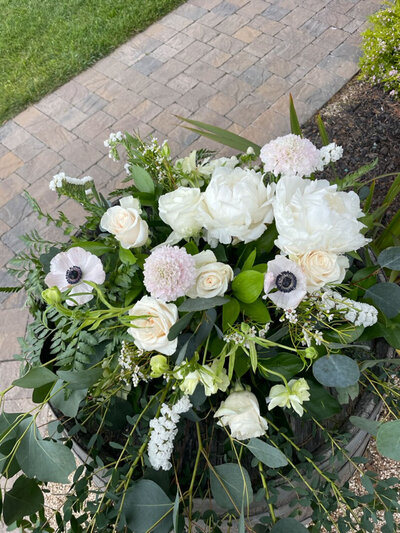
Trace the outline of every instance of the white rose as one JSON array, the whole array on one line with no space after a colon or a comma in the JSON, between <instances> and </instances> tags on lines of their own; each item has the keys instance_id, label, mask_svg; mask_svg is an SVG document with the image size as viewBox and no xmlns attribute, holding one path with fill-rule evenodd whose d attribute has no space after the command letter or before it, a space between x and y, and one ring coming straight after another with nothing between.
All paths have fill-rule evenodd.
<instances>
[{"instance_id":1,"label":"white rose","mask_svg":"<svg viewBox=\"0 0 400 533\"><path fill-rule=\"evenodd\" d=\"M101 218L100 224L101 228L113 234L120 243L123 248L140 247L146 243L148 236L148 224L140 217L141 211L139 201L131 196L120 199L120 206L115 206L108 209Z\"/></svg>"},{"instance_id":2,"label":"white rose","mask_svg":"<svg viewBox=\"0 0 400 533\"><path fill-rule=\"evenodd\" d=\"M330 252L322 251L311 251L299 256L290 256L290 259L296 262L302 269L306 277L306 281L307 291L311 293L328 284L337 283L341 283L345 276L346 270L349 266L349 261L347 257Z\"/></svg>"},{"instance_id":3,"label":"white rose","mask_svg":"<svg viewBox=\"0 0 400 533\"><path fill-rule=\"evenodd\" d=\"M357 220L363 216L359 198L354 191L346 192L337 191L337 185L330 185L327 180L311 180L294 177L288 178L281 178L276 187L276 192L273 204L275 220L279 238L274 242L283 253L297 256L316 250L323 250L339 254L358 249L370 241L360 233L364 225Z\"/></svg>"},{"instance_id":4,"label":"white rose","mask_svg":"<svg viewBox=\"0 0 400 533\"><path fill-rule=\"evenodd\" d=\"M249 169L218 167L214 172L207 188L204 193L204 202L201 206L203 225L207 230L206 238L213 247L219 243L230 244L233 238L235 242L242 241L246 243L256 240L264 233L267 224L273 221L272 201L276 184L265 186L261 174Z\"/></svg>"},{"instance_id":5,"label":"white rose","mask_svg":"<svg viewBox=\"0 0 400 533\"><path fill-rule=\"evenodd\" d=\"M217 296L223 296L227 290L228 284L233 278L233 271L230 266L217 261L215 254L211 250L207 250L193 256L195 261L196 273L196 280L194 286L185 294L191 298L195 298L199 297L204 298L211 298Z\"/></svg>"},{"instance_id":6,"label":"white rose","mask_svg":"<svg viewBox=\"0 0 400 533\"><path fill-rule=\"evenodd\" d=\"M132 307L128 314L132 316L141 316L146 315L146 317L132 320L132 327L128 329L128 333L133 337L135 343L138 348L146 351L157 351L165 355L171 355L176 351L177 343L177 339L169 342L168 337L170 329L178 319L178 313L176 305L172 303L167 304L155 298L148 296L145 296Z\"/></svg>"},{"instance_id":7,"label":"white rose","mask_svg":"<svg viewBox=\"0 0 400 533\"><path fill-rule=\"evenodd\" d=\"M196 234L201 230L202 226L200 215L199 207L202 201L202 194L199 188L184 187L181 187L169 193L162 195L159 199L159 214L161 219L173 229L173 236L168 239L170 243L172 237L177 242L182 239L186 239Z\"/></svg>"},{"instance_id":8,"label":"white rose","mask_svg":"<svg viewBox=\"0 0 400 533\"><path fill-rule=\"evenodd\" d=\"M241 440L257 437L264 435L268 427L267 421L260 416L259 405L256 396L252 393L245 390L231 393L216 412L214 416L220 418L219 425L229 426L232 437Z\"/></svg>"}]
</instances>

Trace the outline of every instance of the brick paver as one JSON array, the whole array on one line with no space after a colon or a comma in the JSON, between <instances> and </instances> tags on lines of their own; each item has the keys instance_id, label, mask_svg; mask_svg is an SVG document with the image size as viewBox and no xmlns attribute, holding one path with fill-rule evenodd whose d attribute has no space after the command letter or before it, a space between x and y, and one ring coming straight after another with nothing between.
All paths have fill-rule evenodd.
<instances>
[{"instance_id":1,"label":"brick paver","mask_svg":"<svg viewBox=\"0 0 400 533\"><path fill-rule=\"evenodd\" d=\"M381 7L381 0L189 0L174 11L60 88L0 127L0 285L8 285L13 283L4 266L12 254L24 248L19 239L21 233L35 228L46 234L56 235L41 222L36 221L21 193L26 188L42 201L44 210L56 212L61 205L48 189L48 182L53 174L61 170L75 177L91 174L103 191L117 186L124 176L123 168L108 158L103 142L112 130L139 131L142 136L154 134L162 139L168 137L174 156L181 156L202 145L216 149L216 145L181 127L174 114L198 118L242 134L261 144L275 136L288 132L288 93L293 93L301 121L309 118L356 73L359 54L360 32L365 26L367 16ZM0 366L1 386L5 386L14 376L16 369L10 362L13 352L18 350L16 336L23 335L27 319L21 295L0 295ZM83 216L80 207L65 200L61 207L77 221Z\"/></svg>"}]
</instances>

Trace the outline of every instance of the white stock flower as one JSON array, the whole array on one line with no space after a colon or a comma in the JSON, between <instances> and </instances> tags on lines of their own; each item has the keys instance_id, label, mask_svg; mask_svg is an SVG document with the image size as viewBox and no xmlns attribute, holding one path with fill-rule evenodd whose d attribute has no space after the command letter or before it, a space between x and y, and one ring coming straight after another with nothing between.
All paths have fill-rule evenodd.
<instances>
[{"instance_id":1,"label":"white stock flower","mask_svg":"<svg viewBox=\"0 0 400 533\"><path fill-rule=\"evenodd\" d=\"M320 149L321 167L319 170L322 170L323 166L325 166L331 162L335 162L339 160L343 155L343 148L335 143L331 143L325 146Z\"/></svg>"},{"instance_id":2,"label":"white stock flower","mask_svg":"<svg viewBox=\"0 0 400 533\"><path fill-rule=\"evenodd\" d=\"M179 379L184 375L183 381L180 383L179 387L184 394L189 396L193 394L199 382L203 385L206 397L217 393L219 389L224 393L230 384L225 368L220 366L220 360L215 360L211 365L202 365L191 371L185 375L185 363L182 367L175 370L175 376Z\"/></svg>"},{"instance_id":3,"label":"white stock flower","mask_svg":"<svg viewBox=\"0 0 400 533\"><path fill-rule=\"evenodd\" d=\"M191 298L195 298L199 297L204 298L211 298L217 296L223 296L227 290L229 282L233 280L233 271L230 266L217 261L215 254L211 250L207 250L193 256L195 261L196 273L196 279L195 283L185 294Z\"/></svg>"},{"instance_id":4,"label":"white stock flower","mask_svg":"<svg viewBox=\"0 0 400 533\"><path fill-rule=\"evenodd\" d=\"M296 380L294 378L288 382L288 386L282 385L276 385L271 388L268 399L268 410L271 410L276 407L292 407L300 417L303 415L304 410L302 406L303 402L310 400L309 386L307 382L303 377Z\"/></svg>"},{"instance_id":5,"label":"white stock flower","mask_svg":"<svg viewBox=\"0 0 400 533\"><path fill-rule=\"evenodd\" d=\"M311 251L299 256L289 255L290 259L297 263L301 268L306 278L307 290L310 293L314 292L319 289L328 284L337 284L342 282L346 274L346 270L349 266L349 261L347 257L330 252L321 251Z\"/></svg>"},{"instance_id":6,"label":"white stock flower","mask_svg":"<svg viewBox=\"0 0 400 533\"><path fill-rule=\"evenodd\" d=\"M236 156L231 156L230 158L224 157L205 161L199 168L199 170L202 174L210 176L213 174L214 170L218 168L218 167L222 167L232 169L238 165L239 161Z\"/></svg>"},{"instance_id":7,"label":"white stock flower","mask_svg":"<svg viewBox=\"0 0 400 533\"><path fill-rule=\"evenodd\" d=\"M167 243L175 243L182 239L187 239L199 233L202 227L199 208L202 201L202 194L199 188L183 187L179 187L178 189L160 196L159 201L159 214L161 219L172 228L173 232L168 239Z\"/></svg>"},{"instance_id":8,"label":"white stock flower","mask_svg":"<svg viewBox=\"0 0 400 533\"><path fill-rule=\"evenodd\" d=\"M283 256L277 255L274 260L269 261L267 265L267 272L264 279L264 290L265 294L264 299L267 297L273 301L277 307L285 309L295 309L299 304L306 294L306 278L301 268L294 262Z\"/></svg>"},{"instance_id":9,"label":"white stock flower","mask_svg":"<svg viewBox=\"0 0 400 533\"><path fill-rule=\"evenodd\" d=\"M45 283L50 287L56 286L61 291L70 290L71 299L66 300L67 305L71 306L86 303L93 298L92 292L94 288L84 281L90 281L101 285L105 280L105 274L101 260L96 256L80 247L72 247L68 251L59 253L52 258L50 262L50 271L45 278Z\"/></svg>"},{"instance_id":10,"label":"white stock flower","mask_svg":"<svg viewBox=\"0 0 400 533\"><path fill-rule=\"evenodd\" d=\"M134 338L134 342L138 348L147 351L157 351L165 355L171 355L175 352L177 345L177 338L170 342L168 339L168 334L171 327L178 319L178 313L176 305L172 303L165 303L158 299L147 296L143 296L129 311L129 316L143 316L145 317L132 320L132 327L128 329L128 333Z\"/></svg>"},{"instance_id":11,"label":"white stock flower","mask_svg":"<svg viewBox=\"0 0 400 533\"><path fill-rule=\"evenodd\" d=\"M278 233L278 237L274 244L285 254L298 256L316 250L322 250L339 254L358 249L370 241L360 233L364 225L357 220L364 215L360 207L360 201L358 196L354 191L347 192L337 191L337 185L330 185L327 180L310 180L297 177L281 178L276 187L276 193L273 203L275 220Z\"/></svg>"},{"instance_id":12,"label":"white stock flower","mask_svg":"<svg viewBox=\"0 0 400 533\"><path fill-rule=\"evenodd\" d=\"M232 437L241 440L257 437L264 435L268 427L267 421L260 415L259 405L256 396L248 391L245 390L231 393L224 402L223 401L213 417L220 418L218 425L223 426L229 426Z\"/></svg>"},{"instance_id":13,"label":"white stock flower","mask_svg":"<svg viewBox=\"0 0 400 533\"><path fill-rule=\"evenodd\" d=\"M146 243L148 236L148 224L140 217L141 211L139 201L131 196L128 196L120 199L120 206L115 206L108 209L103 215L100 222L101 228L113 234L120 243L123 248L140 247Z\"/></svg>"},{"instance_id":14,"label":"white stock flower","mask_svg":"<svg viewBox=\"0 0 400 533\"><path fill-rule=\"evenodd\" d=\"M273 221L272 201L274 196L275 184L265 186L261 174L249 169L218 167L214 172L207 188L204 193L204 202L201 206L203 226L207 229L206 240L214 247L220 242L224 244L241 241L246 243L256 240L264 233L267 224Z\"/></svg>"}]
</instances>

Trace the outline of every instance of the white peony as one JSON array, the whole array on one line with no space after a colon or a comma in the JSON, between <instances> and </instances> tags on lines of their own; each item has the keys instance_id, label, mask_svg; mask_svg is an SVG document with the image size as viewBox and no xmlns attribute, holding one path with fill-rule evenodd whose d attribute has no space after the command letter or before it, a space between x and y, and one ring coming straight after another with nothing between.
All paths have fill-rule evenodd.
<instances>
[{"instance_id":1,"label":"white peony","mask_svg":"<svg viewBox=\"0 0 400 533\"><path fill-rule=\"evenodd\" d=\"M267 421L260 415L259 405L256 396L250 392L245 390L231 393L221 405L214 415L214 417L220 418L219 425L229 426L232 437L241 440L257 437L264 435L268 427Z\"/></svg>"},{"instance_id":2,"label":"white peony","mask_svg":"<svg viewBox=\"0 0 400 533\"><path fill-rule=\"evenodd\" d=\"M233 271L230 266L217 261L215 254L211 250L207 250L193 256L195 261L196 273L196 280L194 285L185 294L191 298L195 298L199 297L204 298L211 298L217 296L223 296L227 290L229 282L233 280Z\"/></svg>"},{"instance_id":3,"label":"white peony","mask_svg":"<svg viewBox=\"0 0 400 533\"><path fill-rule=\"evenodd\" d=\"M267 224L273 222L273 215L272 202L276 184L265 186L261 174L249 169L218 167L214 172L207 188L204 193L204 202L201 206L201 216L203 225L206 229L206 240L214 247L220 242L224 244L241 241L246 243L256 240L264 233Z\"/></svg>"},{"instance_id":4,"label":"white peony","mask_svg":"<svg viewBox=\"0 0 400 533\"><path fill-rule=\"evenodd\" d=\"M312 251L298 256L290 256L290 259L298 264L301 268L306 278L306 285L308 293L312 293L328 284L336 284L342 282L346 274L346 270L349 266L349 261L347 257L330 252L322 251Z\"/></svg>"},{"instance_id":5,"label":"white peony","mask_svg":"<svg viewBox=\"0 0 400 533\"><path fill-rule=\"evenodd\" d=\"M172 341L168 340L168 336L170 329L178 319L178 313L176 305L172 303L165 303L155 298L148 296L144 296L129 310L129 315L134 317L141 316L145 318L132 319L132 327L128 329L128 333L133 337L135 343L138 348L146 351L157 351L165 355L171 355L176 351L177 343L177 339Z\"/></svg>"},{"instance_id":6,"label":"white peony","mask_svg":"<svg viewBox=\"0 0 400 533\"><path fill-rule=\"evenodd\" d=\"M173 232L168 239L167 243L178 242L182 239L187 239L194 235L198 234L202 227L199 208L202 201L202 194L199 188L183 187L179 187L178 189L160 196L159 201L159 214L161 219L172 228Z\"/></svg>"},{"instance_id":7,"label":"white peony","mask_svg":"<svg viewBox=\"0 0 400 533\"><path fill-rule=\"evenodd\" d=\"M115 206L108 209L101 218L100 224L101 228L114 235L116 239L120 242L123 248L139 247L145 244L148 238L148 224L140 217L141 211L139 201L131 196L127 196L120 199L120 206Z\"/></svg>"},{"instance_id":8,"label":"white peony","mask_svg":"<svg viewBox=\"0 0 400 533\"><path fill-rule=\"evenodd\" d=\"M322 250L338 254L356 250L369 242L360 232L364 226L358 219L363 216L358 195L354 191L346 192L337 191L337 185L330 185L327 180L310 180L297 177L281 178L276 187L276 192L273 204L275 220L278 233L278 237L275 243L284 254L299 256L311 251Z\"/></svg>"}]
</instances>

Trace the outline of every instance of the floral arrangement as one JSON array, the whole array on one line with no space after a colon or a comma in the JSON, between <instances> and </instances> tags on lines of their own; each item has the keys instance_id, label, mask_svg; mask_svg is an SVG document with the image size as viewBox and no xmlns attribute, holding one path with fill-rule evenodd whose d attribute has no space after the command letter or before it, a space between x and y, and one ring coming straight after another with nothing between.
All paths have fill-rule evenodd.
<instances>
[{"instance_id":1,"label":"floral arrangement","mask_svg":"<svg viewBox=\"0 0 400 533\"><path fill-rule=\"evenodd\" d=\"M330 182L323 175L334 176L334 163L342 156L343 148L330 142L320 121L321 149L303 137L291 104L292 133L259 146L230 132L190 120L191 128L237 149L237 156L217 158L204 149L173 162L167 142L147 141L118 131L105 142L111 158L118 162L122 147L127 155L125 187L104 198L91 177L71 178L62 173L53 177L49 189L78 201L86 209L86 221L77 229L63 212L57 218L43 212L34 199L27 196L39 216L64 229L68 243L46 241L35 231L23 238L31 247L11 261L10 271L23 280L32 317L25 340L21 339L22 373L13 385L30 389L36 407L27 413L0 413L0 468L6 480L1 511L5 523L34 531L217 532L236 523L239 531L306 532L300 518L312 517L312 532L337 525L340 531L353 531L357 525L370 532L381 509L388 529L398 508L395 480L382 480L364 468L362 459L346 447L358 428L375 436L381 454L400 460L397 390L389 367L398 362L376 340L384 338L400 349L400 289L395 282L400 268L400 249L391 240L398 230L395 222L383 231L378 224L399 189L400 175L396 178L381 209L370 210L374 182L364 179L370 165ZM344 460L361 476L365 494L354 493L337 473ZM50 482L71 483L59 508L44 503ZM48 424L46 435L38 429L39 413L49 402L56 418ZM358 416L360 399L374 406L374 417ZM77 467L73 450L79 446L88 454ZM383 400L390 421L375 421ZM19 474L11 489L7 480ZM281 497L286 495L286 510L282 510Z\"/></svg>"},{"instance_id":2,"label":"floral arrangement","mask_svg":"<svg viewBox=\"0 0 400 533\"><path fill-rule=\"evenodd\" d=\"M386 9L381 10L369 17L370 26L363 33L363 55L360 59L361 76L374 84L382 85L385 90L393 97L397 99L400 97L400 4L396 2L387 2Z\"/></svg>"}]
</instances>

